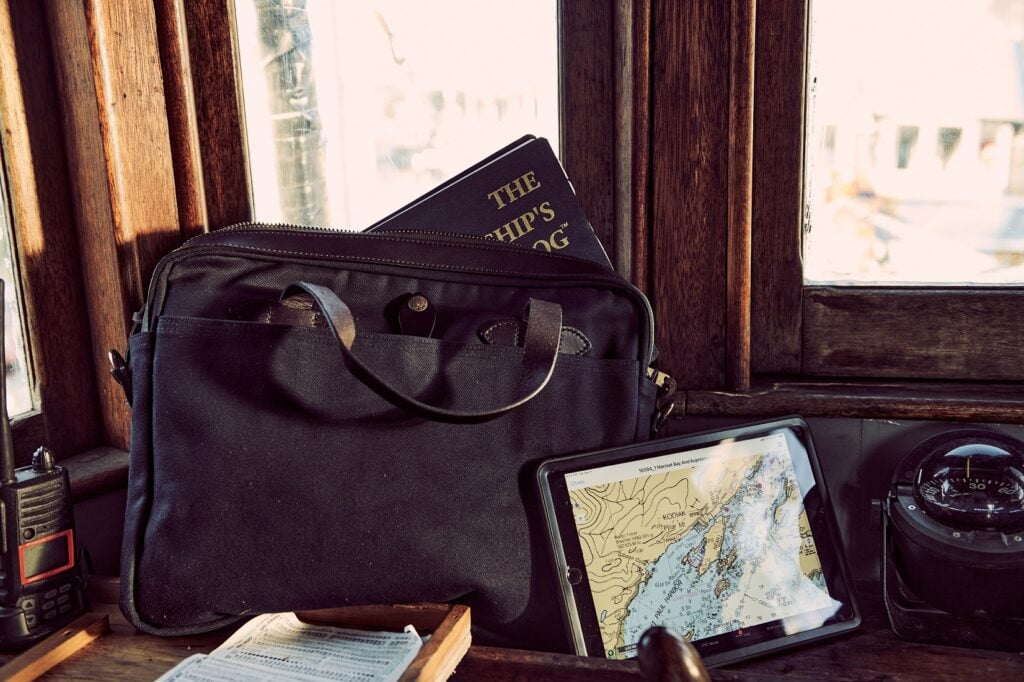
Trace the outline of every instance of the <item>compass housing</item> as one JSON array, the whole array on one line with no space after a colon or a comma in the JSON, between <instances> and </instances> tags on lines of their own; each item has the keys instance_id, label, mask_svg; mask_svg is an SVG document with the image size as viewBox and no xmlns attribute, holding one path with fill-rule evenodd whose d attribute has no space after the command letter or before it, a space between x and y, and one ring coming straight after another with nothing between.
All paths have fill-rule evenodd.
<instances>
[{"instance_id":1,"label":"compass housing","mask_svg":"<svg viewBox=\"0 0 1024 682\"><path fill-rule=\"evenodd\" d=\"M912 450L896 470L886 507L893 561L903 583L921 600L945 612L971 618L1024 617L1024 444L998 432L979 429L959 429L929 438Z\"/></svg>"},{"instance_id":2,"label":"compass housing","mask_svg":"<svg viewBox=\"0 0 1024 682\"><path fill-rule=\"evenodd\" d=\"M1024 454L1015 443L998 441L986 436L984 440L973 438L962 439L969 441L958 445L959 440L936 448L918 468L913 494L925 512L937 520L966 531L981 530L1016 532L1024 531Z\"/></svg>"}]
</instances>

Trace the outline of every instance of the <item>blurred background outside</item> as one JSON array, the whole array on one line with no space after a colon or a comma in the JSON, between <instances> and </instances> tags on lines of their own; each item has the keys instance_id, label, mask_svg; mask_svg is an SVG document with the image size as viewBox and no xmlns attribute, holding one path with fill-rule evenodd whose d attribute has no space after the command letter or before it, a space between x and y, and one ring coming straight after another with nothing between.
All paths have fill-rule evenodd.
<instances>
[{"instance_id":1,"label":"blurred background outside","mask_svg":"<svg viewBox=\"0 0 1024 682\"><path fill-rule=\"evenodd\" d=\"M509 3L450 0L411 2L400 0L236 0L237 40L241 63L256 219L361 230L527 132L547 138L558 150L557 47L556 0L525 0Z\"/></svg>"},{"instance_id":2,"label":"blurred background outside","mask_svg":"<svg viewBox=\"0 0 1024 682\"><path fill-rule=\"evenodd\" d=\"M6 188L0 182L0 221L5 229L0 230L0 277L5 283L3 300L4 312L4 349L3 358L6 383L8 415L12 417L29 411L33 408L33 403L27 369L24 335L19 311L17 282L9 224L10 214L6 205ZM57 329L52 333L60 333Z\"/></svg>"},{"instance_id":3,"label":"blurred background outside","mask_svg":"<svg viewBox=\"0 0 1024 682\"><path fill-rule=\"evenodd\" d=\"M1018 284L1024 282L1024 0L812 0L809 46L804 229L804 271L807 282L866 284Z\"/></svg>"}]
</instances>

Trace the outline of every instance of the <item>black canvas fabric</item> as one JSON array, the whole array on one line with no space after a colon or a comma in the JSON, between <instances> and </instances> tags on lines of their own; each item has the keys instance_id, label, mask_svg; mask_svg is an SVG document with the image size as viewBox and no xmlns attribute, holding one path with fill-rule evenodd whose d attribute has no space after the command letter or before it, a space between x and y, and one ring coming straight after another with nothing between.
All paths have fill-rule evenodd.
<instances>
[{"instance_id":1,"label":"black canvas fabric","mask_svg":"<svg viewBox=\"0 0 1024 682\"><path fill-rule=\"evenodd\" d=\"M426 235L368 235L242 225L195 239L162 260L154 275L142 324L129 343L133 412L129 495L122 560L122 610L134 625L148 633L175 635L211 630L257 613L374 603L459 601L471 605L477 641L552 649L567 648L532 474L538 462L551 456L625 444L649 437L657 390L646 374L652 353L651 307L636 289L601 266L477 240ZM536 396L507 414L475 423L453 423L417 416L381 396L347 365L330 328L254 321L247 311L277 304L283 292L300 281L331 290L352 312L356 333L351 352L401 393L448 410L477 411L512 400L521 383L524 348L484 343L479 330L500 320L522 320L532 299L557 305L564 325L585 334L592 347L581 357L558 353L549 380ZM438 316L433 338L400 335L395 329L394 308L415 291L430 300Z\"/></svg>"}]
</instances>

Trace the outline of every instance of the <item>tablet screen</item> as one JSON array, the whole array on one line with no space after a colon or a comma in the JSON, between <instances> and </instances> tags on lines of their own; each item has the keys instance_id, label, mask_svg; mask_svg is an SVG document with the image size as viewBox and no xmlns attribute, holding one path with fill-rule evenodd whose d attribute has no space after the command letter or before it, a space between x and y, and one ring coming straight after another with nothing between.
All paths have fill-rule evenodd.
<instances>
[{"instance_id":1,"label":"tablet screen","mask_svg":"<svg viewBox=\"0 0 1024 682\"><path fill-rule=\"evenodd\" d=\"M568 592L589 654L599 645L606 658L632 658L643 633L654 624L675 627L706 656L772 642L820 629L832 623L851 620L854 613L830 529L823 522L822 498L808 451L798 430L790 427L768 427L715 439L676 439L657 446L663 451L571 458L558 462L555 493L562 501L561 534L562 571L576 569L583 579Z\"/></svg>"}]
</instances>

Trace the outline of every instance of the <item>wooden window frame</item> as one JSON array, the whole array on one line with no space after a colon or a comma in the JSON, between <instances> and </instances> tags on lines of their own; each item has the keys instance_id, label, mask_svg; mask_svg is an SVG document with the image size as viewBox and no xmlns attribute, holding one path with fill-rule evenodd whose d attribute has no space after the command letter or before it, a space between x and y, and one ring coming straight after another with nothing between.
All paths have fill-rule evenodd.
<instances>
[{"instance_id":1,"label":"wooden window frame","mask_svg":"<svg viewBox=\"0 0 1024 682\"><path fill-rule=\"evenodd\" d=\"M76 453L94 452L84 459L87 469L113 462L123 474L131 415L122 391L109 377L108 349L124 351L132 323L132 313L140 308L155 262L195 230L187 201L175 194L184 184L174 182L181 155L173 151L159 42L159 12L173 10L175 3L140 0L112 3L91 0L81 3L23 3L6 0L0 3L0 105L4 170L24 323L28 333L30 381L39 410L12 420L17 462L22 465L38 445L49 445L63 462Z\"/></svg>"},{"instance_id":2,"label":"wooden window frame","mask_svg":"<svg viewBox=\"0 0 1024 682\"><path fill-rule=\"evenodd\" d=\"M643 43L647 29L647 2L590 3L584 0L562 0L558 3L561 160L599 237L619 271L629 274L644 267L644 256L634 252L633 226L641 221L646 198L642 190L646 165L646 144L634 145L633 139L646 140L646 78ZM186 35L186 57L168 71L178 74L167 90L181 93L172 97L172 102L194 102L194 115L183 113L177 117L183 127L195 126L174 136L198 140L193 154L202 170L196 182L204 187L206 223L214 229L253 218L237 48L222 36L234 36L233 0L204 0L183 4L179 26L167 29L167 35ZM177 39L166 36L161 43L173 45ZM633 54L641 56L637 67L632 63Z\"/></svg>"},{"instance_id":3,"label":"wooden window frame","mask_svg":"<svg viewBox=\"0 0 1024 682\"><path fill-rule=\"evenodd\" d=\"M1022 352L1017 339L1024 302L1022 289L804 286L801 262L804 89L807 0L707 2L654 3L651 43L652 102L650 280L664 364L687 390L679 401L680 413L766 415L787 412L832 416L949 419L1024 422Z\"/></svg>"},{"instance_id":4,"label":"wooden window frame","mask_svg":"<svg viewBox=\"0 0 1024 682\"><path fill-rule=\"evenodd\" d=\"M232 0L125 0L115 3L93 0L76 3L16 3L0 0L0 67L5 77L0 87L0 106L5 122L2 135L9 204L29 342L30 376L41 410L15 420L15 437L21 463L38 444L47 443L61 455L104 446L129 447L130 413L120 388L109 378L108 349L124 349L132 327L131 314L142 307L151 272L160 258L192 235L253 218L238 70L234 54ZM636 14L629 2L595 6L580 0L564 0L559 6L559 31L575 49L561 51L562 95L566 110L561 131L567 166L614 261L632 268L631 231L620 218L630 214L634 153L613 115L621 98L633 102L634 92L616 92L622 62L609 48L620 24Z\"/></svg>"},{"instance_id":5,"label":"wooden window frame","mask_svg":"<svg viewBox=\"0 0 1024 682\"><path fill-rule=\"evenodd\" d=\"M806 376L894 379L988 381L1024 381L1024 355L1019 342L1024 312L1024 289L1017 287L920 287L894 286L852 287L803 285L801 267L801 209L802 189L805 51L808 3L789 0L760 15L766 45L757 54L767 58L766 68L758 72L768 80L758 91L756 131L761 129L758 164L768 164L775 172L759 174L756 194L754 234L756 255L754 334L762 340L752 358L753 371L764 374L798 374ZM793 82L799 73L800 86Z\"/></svg>"},{"instance_id":6,"label":"wooden window frame","mask_svg":"<svg viewBox=\"0 0 1024 682\"><path fill-rule=\"evenodd\" d=\"M559 5L563 159L591 221L619 271L643 288L654 301L662 363L685 387L681 413L776 414L783 411L854 416L930 417L1024 422L1014 329L992 324L992 319L1017 319L1024 297L1008 291L804 288L799 270L803 83L806 0L780 0L755 6L754 0L590 3L585 0L562 0ZM44 441L62 453L100 446L128 447L129 411L108 373L106 350L123 347L156 261L190 235L252 218L244 129L234 45L231 0L125 0L115 4L91 0L81 3L1 3L0 104L6 124L1 132L29 336L33 382L44 409L15 423L20 457ZM890 340L907 333L944 341L938 353Z\"/></svg>"},{"instance_id":7,"label":"wooden window frame","mask_svg":"<svg viewBox=\"0 0 1024 682\"><path fill-rule=\"evenodd\" d=\"M26 463L35 447L46 444L60 456L94 446L99 438L100 424L92 360L90 356L91 342L77 236L67 167L60 110L53 105L59 101L45 17L38 3L4 3L0 4L0 112L4 124L0 133L3 151L7 217L12 238L12 257L19 284L19 306L26 335L28 375L36 409L11 419L17 465Z\"/></svg>"}]
</instances>

